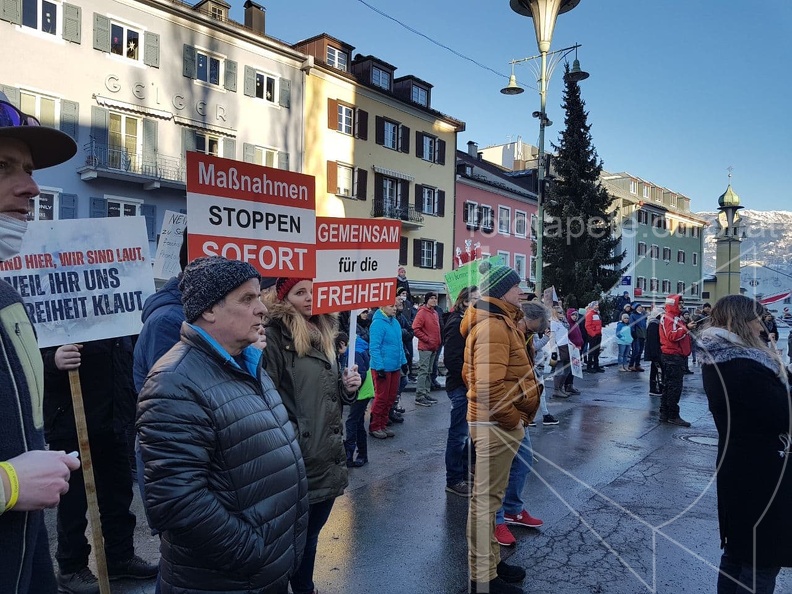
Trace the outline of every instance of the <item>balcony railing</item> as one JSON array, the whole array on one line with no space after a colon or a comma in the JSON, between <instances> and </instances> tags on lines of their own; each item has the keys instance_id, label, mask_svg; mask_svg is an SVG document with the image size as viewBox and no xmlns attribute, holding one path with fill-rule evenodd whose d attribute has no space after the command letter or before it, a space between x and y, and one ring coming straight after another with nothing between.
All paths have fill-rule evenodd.
<instances>
[{"instance_id":1,"label":"balcony railing","mask_svg":"<svg viewBox=\"0 0 792 594\"><path fill-rule=\"evenodd\" d=\"M415 225L423 225L424 221L423 215L410 205L397 205L388 200L382 199L374 199L372 207L371 216L375 218L382 218L395 219Z\"/></svg>"},{"instance_id":2,"label":"balcony railing","mask_svg":"<svg viewBox=\"0 0 792 594\"><path fill-rule=\"evenodd\" d=\"M84 169L88 170L114 172L118 174L128 174L140 176L149 180L174 182L184 184L186 179L186 164L183 158L163 155L157 152L130 152L123 147L99 144L92 141L83 147L87 156Z\"/></svg>"}]
</instances>

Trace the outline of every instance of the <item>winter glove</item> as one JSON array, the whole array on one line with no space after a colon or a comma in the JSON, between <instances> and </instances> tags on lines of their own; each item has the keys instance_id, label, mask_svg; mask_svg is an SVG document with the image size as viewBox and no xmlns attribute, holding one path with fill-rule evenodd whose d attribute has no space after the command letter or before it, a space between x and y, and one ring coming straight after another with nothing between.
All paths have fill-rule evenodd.
<instances>
[{"instance_id":1,"label":"winter glove","mask_svg":"<svg viewBox=\"0 0 792 594\"><path fill-rule=\"evenodd\" d=\"M407 364L406 363L401 366L401 370L404 375L407 375L409 371L409 368Z\"/></svg>"},{"instance_id":2,"label":"winter glove","mask_svg":"<svg viewBox=\"0 0 792 594\"><path fill-rule=\"evenodd\" d=\"M375 370L375 372L377 376L377 378L381 379L385 379L386 375L385 371L383 370Z\"/></svg>"}]
</instances>

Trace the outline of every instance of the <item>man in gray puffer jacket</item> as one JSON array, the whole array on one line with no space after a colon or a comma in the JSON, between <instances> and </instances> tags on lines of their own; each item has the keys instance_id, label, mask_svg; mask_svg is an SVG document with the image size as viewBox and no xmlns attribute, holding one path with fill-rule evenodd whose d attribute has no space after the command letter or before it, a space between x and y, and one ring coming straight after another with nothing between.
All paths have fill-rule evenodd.
<instances>
[{"instance_id":1,"label":"man in gray puffer jacket","mask_svg":"<svg viewBox=\"0 0 792 594\"><path fill-rule=\"evenodd\" d=\"M181 339L150 371L139 398L137 424L145 481L145 505L153 528L161 533L160 585L162 594L185 594L198 591L234 594L285 594L289 578L298 566L305 544L308 506L306 473L295 433L279 395L262 366L261 351L251 346L260 339L262 318L267 310L259 300L259 275L251 265L218 257L199 258L187 266L180 284L186 321L182 326Z\"/></svg>"}]
</instances>

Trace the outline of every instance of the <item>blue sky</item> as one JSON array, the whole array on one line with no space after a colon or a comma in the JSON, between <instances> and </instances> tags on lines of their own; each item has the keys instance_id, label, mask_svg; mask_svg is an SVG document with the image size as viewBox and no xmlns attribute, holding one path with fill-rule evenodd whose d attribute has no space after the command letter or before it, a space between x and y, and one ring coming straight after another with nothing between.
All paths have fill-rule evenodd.
<instances>
[{"instance_id":1,"label":"blue sky","mask_svg":"<svg viewBox=\"0 0 792 594\"><path fill-rule=\"evenodd\" d=\"M714 210L729 181L727 167L733 167L732 185L745 207L757 210L792 210L792 194L787 176L792 167L792 76L792 1L770 0L755 3L742 0L581 0L577 8L558 17L552 50L580 43L579 60L592 77L581 83L595 147L608 172L625 171L691 197L694 211ZM509 60L538 54L532 20L511 11L508 0L365 0L369 4L439 42L501 74L495 74L436 45L372 10L359 0L264 0L267 34L292 44L324 31L356 47L355 53L372 54L398 67L396 76L412 74L433 84L432 107L466 122L466 131L458 136L459 149L472 139L481 147L518 138L536 145L539 127L531 112L540 108L538 92L531 88L517 97L499 94L509 75ZM555 142L564 123L561 102L563 64L550 81L547 105L548 117L556 123L548 130L547 139ZM535 78L527 64L515 69L520 83L534 85ZM242 0L232 0L232 17L242 22Z\"/></svg>"}]
</instances>

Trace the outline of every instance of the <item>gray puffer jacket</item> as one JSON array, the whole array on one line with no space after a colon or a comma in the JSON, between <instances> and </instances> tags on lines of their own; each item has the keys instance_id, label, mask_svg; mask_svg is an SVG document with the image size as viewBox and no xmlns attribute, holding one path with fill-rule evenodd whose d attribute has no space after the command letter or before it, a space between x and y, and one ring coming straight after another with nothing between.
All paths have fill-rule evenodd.
<instances>
[{"instance_id":1,"label":"gray puffer jacket","mask_svg":"<svg viewBox=\"0 0 792 594\"><path fill-rule=\"evenodd\" d=\"M289 577L296 570L305 545L308 504L305 468L295 434L282 401L253 348L243 351L258 380L235 364L225 353L221 354L196 328L184 323L180 341L152 368L141 391L136 423L145 470L145 503L152 527L161 533L161 578L163 594L211 592L268 594L285 588Z\"/></svg>"}]
</instances>

